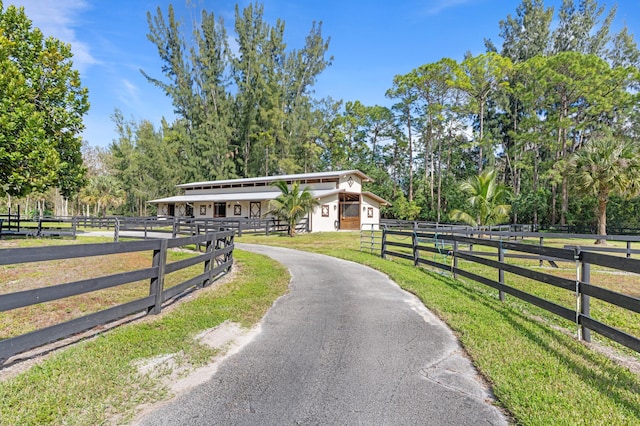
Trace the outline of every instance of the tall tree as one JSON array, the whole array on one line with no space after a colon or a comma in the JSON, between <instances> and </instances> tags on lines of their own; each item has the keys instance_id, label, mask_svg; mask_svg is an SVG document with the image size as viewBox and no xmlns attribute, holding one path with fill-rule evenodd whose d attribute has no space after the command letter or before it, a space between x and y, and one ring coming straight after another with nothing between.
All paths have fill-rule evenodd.
<instances>
[{"instance_id":1,"label":"tall tree","mask_svg":"<svg viewBox=\"0 0 640 426\"><path fill-rule=\"evenodd\" d=\"M511 61L493 52L490 52L476 56L467 56L456 72L454 83L456 87L468 95L468 108L471 113L476 115L478 122L478 135L475 142L479 150L478 165L478 171L482 171L485 160L485 152L492 153L493 143L485 139L485 117L487 110L487 105L491 96L508 85L508 76L512 66Z\"/></svg>"},{"instance_id":2,"label":"tall tree","mask_svg":"<svg viewBox=\"0 0 640 426\"><path fill-rule=\"evenodd\" d=\"M597 0L579 0L577 6L573 0L563 0L558 16L559 20L557 27L552 35L553 42L552 53L556 54L569 51L596 55L604 58L606 51L606 47L610 39L610 28L616 13L616 7L611 8L601 23L600 19L606 9L604 5L598 5Z\"/></svg>"},{"instance_id":3,"label":"tall tree","mask_svg":"<svg viewBox=\"0 0 640 426\"><path fill-rule=\"evenodd\" d=\"M393 87L387 91L386 96L392 99L398 99L397 103L393 105L392 109L398 113L397 117L400 123L402 123L399 127L404 127L406 130L406 135L408 162L406 167L408 172L408 202L413 201L414 195L414 153L413 136L414 124L413 119L417 105L417 94L415 86L412 82L410 77L400 75L396 75L393 80ZM398 142L396 142L396 151L398 147ZM394 156L397 157L397 151Z\"/></svg>"},{"instance_id":4,"label":"tall tree","mask_svg":"<svg viewBox=\"0 0 640 426\"><path fill-rule=\"evenodd\" d=\"M269 35L269 27L263 20L264 9L262 5L251 3L241 11L237 4L235 8L235 24L236 40L238 47L238 55L232 58L232 65L233 73L238 92L236 98L237 110L236 114L238 138L242 155L241 175L245 177L250 176L250 160L252 145L260 129L257 122L262 99L266 94L267 86L264 73L264 62L266 58L261 55L262 48L266 45Z\"/></svg>"},{"instance_id":5,"label":"tall tree","mask_svg":"<svg viewBox=\"0 0 640 426\"><path fill-rule=\"evenodd\" d=\"M425 179L428 183L430 210L436 212L436 220L440 222L442 203L442 172L443 143L448 127L446 121L446 112L450 105L455 94L455 89L452 84L455 79L455 75L458 65L453 59L444 58L437 62L423 65L414 70L408 75L415 87L419 98L422 102L421 110L423 118L426 122L423 126L424 161Z\"/></svg>"},{"instance_id":6,"label":"tall tree","mask_svg":"<svg viewBox=\"0 0 640 426\"><path fill-rule=\"evenodd\" d=\"M244 8L235 7L234 33L237 51L229 49L225 23L204 10L200 22L194 22L193 37L186 38L173 9L170 5L166 19L159 8L154 16L148 13L149 39L157 47L163 66L164 79L156 79L143 72L149 81L161 88L171 97L178 119L169 126L174 128L170 135L188 179L203 180L297 172L309 166L306 155L313 150L315 135L320 133L323 126L317 119L322 110L315 111L312 90L318 76L332 61L325 56L330 42L322 36L322 25L314 22L302 48L288 51L284 36L285 22L279 19L273 26L265 21L263 4L251 3Z\"/></svg>"},{"instance_id":7,"label":"tall tree","mask_svg":"<svg viewBox=\"0 0 640 426\"><path fill-rule=\"evenodd\" d=\"M24 196L33 191L43 192L48 188L58 188L63 196L67 198L76 193L84 183L85 170L82 165L80 132L84 129L82 118L89 108L87 89L81 86L79 72L73 68L71 46L51 37L46 38L38 28L33 28L22 7L9 6L5 11L0 0L0 112L0 195Z\"/></svg>"},{"instance_id":8,"label":"tall tree","mask_svg":"<svg viewBox=\"0 0 640 426\"><path fill-rule=\"evenodd\" d=\"M622 139L609 136L599 136L589 141L585 147L575 153L571 159L571 167L574 184L577 189L587 195L594 196L597 202L598 235L606 235L607 217L607 205L612 194L630 197L640 194L640 151L636 143L628 139ZM595 242L600 244L607 243L605 239L599 239Z\"/></svg>"},{"instance_id":9,"label":"tall tree","mask_svg":"<svg viewBox=\"0 0 640 426\"><path fill-rule=\"evenodd\" d=\"M508 58L515 63L525 61L535 56L544 55L548 49L548 45L551 33L550 27L553 16L553 8L545 8L543 0L523 0L521 4L516 8L516 16L508 15L506 19L499 22L500 32L500 36L503 40L501 55Z\"/></svg>"},{"instance_id":10,"label":"tall tree","mask_svg":"<svg viewBox=\"0 0 640 426\"><path fill-rule=\"evenodd\" d=\"M147 13L149 29L148 39L156 46L159 55L164 64L162 68L166 81L152 77L142 70L141 71L148 81L159 87L171 98L175 112L179 118L174 124L176 129L172 136L179 139L181 157L179 162L185 167L185 178L192 180L224 179L235 176L234 150L230 143L233 132L231 120L233 116L231 97L227 90L228 80L228 55L227 34L222 20L216 20L212 13L202 12L200 25L193 28L193 45L188 45L181 31L180 21L175 15L173 7L169 5L167 17L163 15L162 10L158 8L155 16Z\"/></svg>"}]
</instances>

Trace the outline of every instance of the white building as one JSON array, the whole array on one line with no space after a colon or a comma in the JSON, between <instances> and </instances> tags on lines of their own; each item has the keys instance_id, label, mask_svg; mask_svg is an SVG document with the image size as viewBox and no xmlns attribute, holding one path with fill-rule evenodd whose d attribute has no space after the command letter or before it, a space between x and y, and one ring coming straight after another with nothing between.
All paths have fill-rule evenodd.
<instances>
[{"instance_id":1,"label":"white building","mask_svg":"<svg viewBox=\"0 0 640 426\"><path fill-rule=\"evenodd\" d=\"M309 229L313 232L320 232L338 230L359 230L362 224L378 224L380 219L380 207L390 203L374 194L362 191L362 184L373 180L359 170L327 172L239 179L189 183L178 185L185 194L149 201L158 205L158 216L186 216L198 219L211 218L262 219L269 208L269 202L277 197L281 192L272 184L278 181L286 181L289 185L299 180L301 189L309 187L312 196L320 202L309 218Z\"/></svg>"}]
</instances>

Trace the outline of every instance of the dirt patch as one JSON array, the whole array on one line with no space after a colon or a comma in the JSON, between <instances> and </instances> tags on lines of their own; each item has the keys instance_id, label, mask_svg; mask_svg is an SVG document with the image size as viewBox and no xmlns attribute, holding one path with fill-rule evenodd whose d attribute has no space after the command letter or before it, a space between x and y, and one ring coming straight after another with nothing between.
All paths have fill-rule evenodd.
<instances>
[{"instance_id":1,"label":"dirt patch","mask_svg":"<svg viewBox=\"0 0 640 426\"><path fill-rule=\"evenodd\" d=\"M168 388L172 397L185 392L210 380L218 370L225 359L238 352L261 331L260 323L250 329L243 328L237 323L226 321L216 327L202 332L195 338L201 342L218 351L215 357L205 366L195 369L186 364L179 363L183 354L171 354L140 361L137 366L140 375L150 375L160 380L161 385ZM169 401L165 400L154 404L145 404L140 407L135 419L129 424L134 425L143 417Z\"/></svg>"}]
</instances>

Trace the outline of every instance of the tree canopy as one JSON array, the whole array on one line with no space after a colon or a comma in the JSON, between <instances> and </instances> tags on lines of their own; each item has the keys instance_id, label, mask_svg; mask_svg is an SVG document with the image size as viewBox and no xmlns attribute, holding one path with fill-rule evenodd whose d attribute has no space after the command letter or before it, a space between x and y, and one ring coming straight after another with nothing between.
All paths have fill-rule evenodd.
<instances>
[{"instance_id":1,"label":"tree canopy","mask_svg":"<svg viewBox=\"0 0 640 426\"><path fill-rule=\"evenodd\" d=\"M89 109L87 90L81 84L78 71L73 69L71 47L52 37L45 37L38 28L33 28L22 7L8 6L5 10L0 0L0 112L0 195L26 196L33 191L44 191L50 188L58 188L64 197L68 197L76 193L84 183L85 170L82 164L80 133L83 129L82 117Z\"/></svg>"}]
</instances>

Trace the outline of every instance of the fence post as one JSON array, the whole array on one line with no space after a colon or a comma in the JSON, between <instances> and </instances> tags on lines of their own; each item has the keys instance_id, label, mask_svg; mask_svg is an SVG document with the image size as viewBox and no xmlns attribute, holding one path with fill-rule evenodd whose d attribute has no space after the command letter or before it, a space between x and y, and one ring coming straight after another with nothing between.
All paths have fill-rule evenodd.
<instances>
[{"instance_id":1,"label":"fence post","mask_svg":"<svg viewBox=\"0 0 640 426\"><path fill-rule=\"evenodd\" d=\"M504 251L502 247L502 239L500 239L499 244L498 260L501 264L504 263ZM504 270L501 268L499 268L498 273L498 280L500 284L504 284ZM505 299L505 295L504 291L500 290L499 291L499 297L500 301L504 301Z\"/></svg>"},{"instance_id":2,"label":"fence post","mask_svg":"<svg viewBox=\"0 0 640 426\"><path fill-rule=\"evenodd\" d=\"M544 245L544 237L540 237L539 240L539 244L542 248ZM543 262L542 255L540 255L539 264L540 268L541 267L543 266Z\"/></svg>"},{"instance_id":3,"label":"fence post","mask_svg":"<svg viewBox=\"0 0 640 426\"><path fill-rule=\"evenodd\" d=\"M370 253L373 254L373 252L375 245L375 235L374 224L372 224L371 227L371 234L370 249Z\"/></svg>"},{"instance_id":4,"label":"fence post","mask_svg":"<svg viewBox=\"0 0 640 426\"><path fill-rule=\"evenodd\" d=\"M457 276L456 271L458 267L458 259L456 255L456 254L458 250L458 241L454 239L453 244L453 261L452 265L453 269L453 278L457 280Z\"/></svg>"},{"instance_id":5,"label":"fence post","mask_svg":"<svg viewBox=\"0 0 640 426\"><path fill-rule=\"evenodd\" d=\"M412 242L413 256L414 266L418 266L419 262L418 263L419 258L418 243L417 235L415 231L412 234Z\"/></svg>"},{"instance_id":6,"label":"fence post","mask_svg":"<svg viewBox=\"0 0 640 426\"><path fill-rule=\"evenodd\" d=\"M161 312L162 304L162 294L163 290L166 260L167 255L168 239L159 240L159 248L153 251L153 267L158 267L158 273L157 277L151 279L150 284L150 295L155 297L155 301L153 307L149 308L148 313L153 314L158 314Z\"/></svg>"},{"instance_id":7,"label":"fence post","mask_svg":"<svg viewBox=\"0 0 640 426\"><path fill-rule=\"evenodd\" d=\"M385 253L386 249L386 228L384 228L383 231L382 235L381 250L381 258L386 259Z\"/></svg>"},{"instance_id":8,"label":"fence post","mask_svg":"<svg viewBox=\"0 0 640 426\"><path fill-rule=\"evenodd\" d=\"M580 311L580 315L590 317L590 295L584 294L581 290L580 295L580 303L581 307ZM581 260L581 283L590 284L590 264L585 262ZM582 339L586 342L591 342L591 330L582 325L581 328ZM581 285L580 283L579 289Z\"/></svg>"},{"instance_id":9,"label":"fence post","mask_svg":"<svg viewBox=\"0 0 640 426\"><path fill-rule=\"evenodd\" d=\"M626 244L626 257L629 258L631 257L631 241L627 241Z\"/></svg>"},{"instance_id":10,"label":"fence post","mask_svg":"<svg viewBox=\"0 0 640 426\"><path fill-rule=\"evenodd\" d=\"M119 241L119 237L120 223L118 218L116 216L114 224L114 242L118 242Z\"/></svg>"},{"instance_id":11,"label":"fence post","mask_svg":"<svg viewBox=\"0 0 640 426\"><path fill-rule=\"evenodd\" d=\"M204 269L203 273L209 274L202 283L200 287L204 287L209 285L211 276L210 277L210 272L212 268L212 262L215 258L215 244L213 243L216 239L216 237L211 234L206 235L211 239L207 239L205 246L205 253L210 253L210 257L209 255L204 262ZM213 235L217 235L217 233L213 234Z\"/></svg>"},{"instance_id":12,"label":"fence post","mask_svg":"<svg viewBox=\"0 0 640 426\"><path fill-rule=\"evenodd\" d=\"M77 221L75 217L72 217L72 228L73 238L76 239L77 231Z\"/></svg>"}]
</instances>

